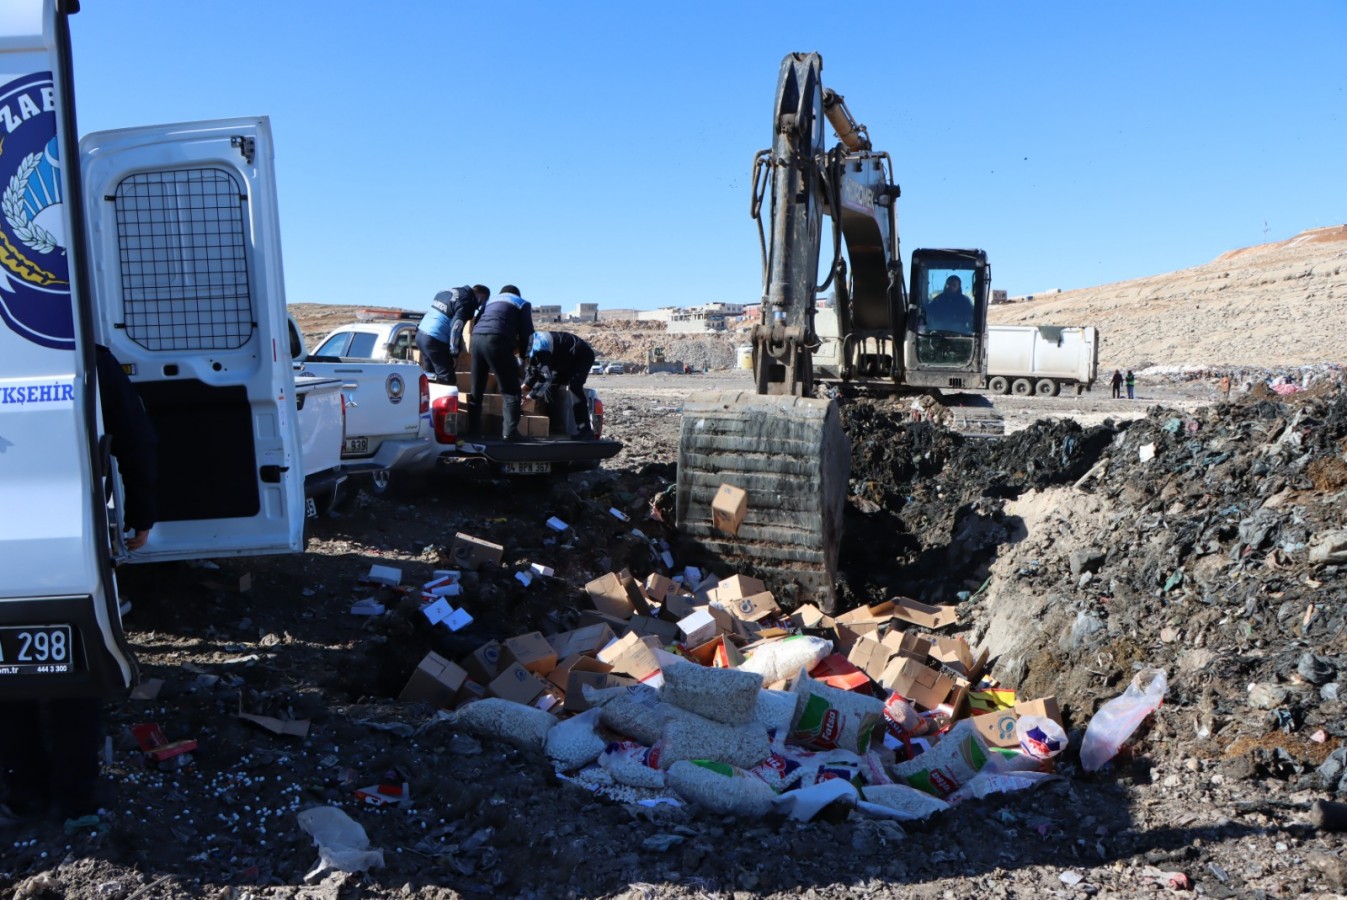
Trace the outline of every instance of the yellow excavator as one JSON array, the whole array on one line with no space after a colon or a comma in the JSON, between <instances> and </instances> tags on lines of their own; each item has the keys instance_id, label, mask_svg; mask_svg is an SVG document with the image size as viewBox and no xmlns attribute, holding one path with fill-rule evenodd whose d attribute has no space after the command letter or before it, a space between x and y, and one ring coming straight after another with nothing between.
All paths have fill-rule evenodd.
<instances>
[{"instance_id":1,"label":"yellow excavator","mask_svg":"<svg viewBox=\"0 0 1347 900\"><path fill-rule=\"evenodd\" d=\"M692 394L684 404L677 468L677 522L682 533L731 566L767 580L786 609L811 601L828 611L834 610L837 562L851 451L835 402L814 395L923 394L941 399L941 390L979 389L986 381L985 326L991 271L983 250L917 250L912 253L909 291L899 251L896 202L900 194L889 154L873 150L866 127L855 122L842 97L821 83L822 58L816 53L792 53L783 60L777 86L772 147L755 155L751 214L758 223L764 283L760 322L754 327L752 365L756 392ZM747 514L734 535L713 528L710 504L722 483L747 491ZM974 436L1002 432L996 416L946 402L954 428ZM819 282L825 215L831 219L831 259ZM837 145L824 146L825 122L837 133ZM818 300L831 287L831 302Z\"/></svg>"}]
</instances>

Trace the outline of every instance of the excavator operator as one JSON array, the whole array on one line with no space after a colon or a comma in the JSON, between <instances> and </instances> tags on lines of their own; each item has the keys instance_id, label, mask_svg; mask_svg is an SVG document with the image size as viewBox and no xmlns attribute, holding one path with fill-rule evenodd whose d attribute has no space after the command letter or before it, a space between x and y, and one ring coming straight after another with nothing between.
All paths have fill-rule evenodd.
<instances>
[{"instance_id":1,"label":"excavator operator","mask_svg":"<svg viewBox=\"0 0 1347 900\"><path fill-rule=\"evenodd\" d=\"M946 280L944 290L924 306L924 319L927 330L951 332L961 335L971 335L973 331L973 300L963 293L961 279L956 275L950 275Z\"/></svg>"}]
</instances>

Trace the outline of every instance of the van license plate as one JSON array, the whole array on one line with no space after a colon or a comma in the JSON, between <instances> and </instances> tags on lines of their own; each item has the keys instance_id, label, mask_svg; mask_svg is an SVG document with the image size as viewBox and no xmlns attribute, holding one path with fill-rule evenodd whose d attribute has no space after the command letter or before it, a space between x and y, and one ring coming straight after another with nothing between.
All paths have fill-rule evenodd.
<instances>
[{"instance_id":1,"label":"van license plate","mask_svg":"<svg viewBox=\"0 0 1347 900\"><path fill-rule=\"evenodd\" d=\"M33 626L0 626L0 675L62 674L73 671L72 628L68 625L37 625Z\"/></svg>"},{"instance_id":2,"label":"van license plate","mask_svg":"<svg viewBox=\"0 0 1347 900\"><path fill-rule=\"evenodd\" d=\"M351 456L364 455L368 453L368 437L354 437L344 439L343 450L342 452L343 456Z\"/></svg>"},{"instance_id":3,"label":"van license plate","mask_svg":"<svg viewBox=\"0 0 1347 900\"><path fill-rule=\"evenodd\" d=\"M545 461L541 462L508 462L503 464L503 471L508 474L546 474L551 472L551 463Z\"/></svg>"}]
</instances>

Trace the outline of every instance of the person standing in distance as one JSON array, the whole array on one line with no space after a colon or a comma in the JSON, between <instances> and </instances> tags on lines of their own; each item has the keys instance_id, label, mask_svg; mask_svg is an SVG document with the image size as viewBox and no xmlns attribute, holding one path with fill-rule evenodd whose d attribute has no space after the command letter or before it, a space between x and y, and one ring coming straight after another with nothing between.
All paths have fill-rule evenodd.
<instances>
[{"instance_id":1,"label":"person standing in distance","mask_svg":"<svg viewBox=\"0 0 1347 900\"><path fill-rule=\"evenodd\" d=\"M468 432L473 435L481 434L481 405L489 373L495 374L502 398L503 422L503 439L519 440L518 428L521 412L521 388L519 358L527 356L534 331L531 304L522 298L516 285L508 284L484 304L472 328L471 353L471 390L468 402Z\"/></svg>"},{"instance_id":2,"label":"person standing in distance","mask_svg":"<svg viewBox=\"0 0 1347 900\"><path fill-rule=\"evenodd\" d=\"M1115 369L1111 379L1112 399L1120 399L1123 382L1123 377L1121 371Z\"/></svg>"},{"instance_id":3,"label":"person standing in distance","mask_svg":"<svg viewBox=\"0 0 1347 900\"><path fill-rule=\"evenodd\" d=\"M98 809L99 756L103 734L101 697L73 697L0 702L0 782L5 792L0 807L0 827L23 825L44 814L52 804L65 819L95 814ZM156 518L158 444L153 425L136 390L112 352L98 345L95 354L97 382L105 432L111 439L110 451L116 458L124 489L123 523L134 534L124 542L129 551L145 547Z\"/></svg>"},{"instance_id":4,"label":"person standing in distance","mask_svg":"<svg viewBox=\"0 0 1347 900\"><path fill-rule=\"evenodd\" d=\"M586 341L571 332L534 332L531 341L526 386L531 394L537 391L552 410L558 409L563 401L563 390L568 389L571 400L577 440L594 440L594 435L584 386L595 360L594 351Z\"/></svg>"},{"instance_id":5,"label":"person standing in distance","mask_svg":"<svg viewBox=\"0 0 1347 900\"><path fill-rule=\"evenodd\" d=\"M432 301L430 310L423 317L418 325L415 337L423 370L433 375L435 381L442 384L455 384L455 359L463 349L463 333L466 323L471 320L490 297L490 290L481 284L470 287L464 286L439 292Z\"/></svg>"},{"instance_id":6,"label":"person standing in distance","mask_svg":"<svg viewBox=\"0 0 1347 900\"><path fill-rule=\"evenodd\" d=\"M1129 400L1134 399L1135 376L1132 370L1128 370L1125 377L1125 381L1128 398Z\"/></svg>"}]
</instances>

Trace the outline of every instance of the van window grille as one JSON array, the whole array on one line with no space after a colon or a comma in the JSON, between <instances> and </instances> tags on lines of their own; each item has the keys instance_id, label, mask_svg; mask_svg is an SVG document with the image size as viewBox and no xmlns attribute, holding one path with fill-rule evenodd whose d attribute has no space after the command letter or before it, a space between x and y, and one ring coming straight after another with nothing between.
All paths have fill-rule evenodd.
<instances>
[{"instance_id":1,"label":"van window grille","mask_svg":"<svg viewBox=\"0 0 1347 900\"><path fill-rule=\"evenodd\" d=\"M245 194L232 173L222 169L192 169L137 174L124 179L115 190L116 221L126 334L148 350L229 350L243 346L251 336L254 319L249 288L246 253Z\"/></svg>"}]
</instances>

